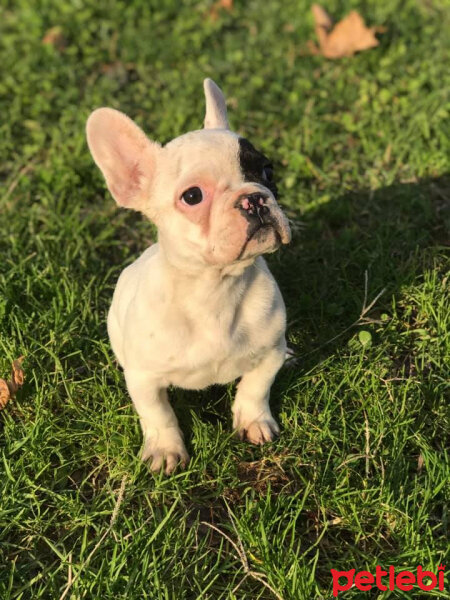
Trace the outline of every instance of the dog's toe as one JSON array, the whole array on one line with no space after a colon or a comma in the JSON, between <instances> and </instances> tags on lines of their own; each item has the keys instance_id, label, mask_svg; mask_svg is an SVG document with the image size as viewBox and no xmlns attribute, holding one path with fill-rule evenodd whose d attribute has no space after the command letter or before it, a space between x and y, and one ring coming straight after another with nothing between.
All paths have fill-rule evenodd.
<instances>
[{"instance_id":1,"label":"dog's toe","mask_svg":"<svg viewBox=\"0 0 450 600\"><path fill-rule=\"evenodd\" d=\"M277 432L271 423L267 421L257 421L250 424L246 430L246 437L249 442L253 444L260 445L273 440Z\"/></svg>"},{"instance_id":2,"label":"dog's toe","mask_svg":"<svg viewBox=\"0 0 450 600\"><path fill-rule=\"evenodd\" d=\"M169 452L165 453L159 452L148 457L152 459L149 465L150 471L157 472L164 468L164 472L167 476L174 472L177 467L185 468L189 461L189 457L185 451L182 456L177 452Z\"/></svg>"},{"instance_id":3,"label":"dog's toe","mask_svg":"<svg viewBox=\"0 0 450 600\"><path fill-rule=\"evenodd\" d=\"M143 461L148 462L150 470L154 472L159 472L163 468L166 475L170 475L179 465L184 468L189 461L189 456L183 443L181 435L173 427L166 430L159 430L158 435L147 439L142 450L141 457Z\"/></svg>"},{"instance_id":4,"label":"dog's toe","mask_svg":"<svg viewBox=\"0 0 450 600\"><path fill-rule=\"evenodd\" d=\"M262 445L273 440L279 433L279 427L275 420L271 417L266 417L268 418L255 420L249 423L245 426L237 426L237 434L240 440L244 440L257 445Z\"/></svg>"},{"instance_id":5,"label":"dog's toe","mask_svg":"<svg viewBox=\"0 0 450 600\"><path fill-rule=\"evenodd\" d=\"M177 453L169 453L165 458L165 474L170 475L178 466L184 469L189 461L189 458L186 452L183 456Z\"/></svg>"}]
</instances>

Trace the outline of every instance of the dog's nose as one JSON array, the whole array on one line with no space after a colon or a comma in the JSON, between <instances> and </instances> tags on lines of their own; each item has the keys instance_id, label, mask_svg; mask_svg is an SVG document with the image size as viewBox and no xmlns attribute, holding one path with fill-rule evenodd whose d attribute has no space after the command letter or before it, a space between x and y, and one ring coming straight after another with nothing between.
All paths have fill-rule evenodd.
<instances>
[{"instance_id":1,"label":"dog's nose","mask_svg":"<svg viewBox=\"0 0 450 600\"><path fill-rule=\"evenodd\" d=\"M270 209L267 205L268 196L264 194L259 192L254 192L256 193L247 194L240 199L239 207L243 210L248 218L255 218L259 219L264 224L264 217L270 213Z\"/></svg>"}]
</instances>

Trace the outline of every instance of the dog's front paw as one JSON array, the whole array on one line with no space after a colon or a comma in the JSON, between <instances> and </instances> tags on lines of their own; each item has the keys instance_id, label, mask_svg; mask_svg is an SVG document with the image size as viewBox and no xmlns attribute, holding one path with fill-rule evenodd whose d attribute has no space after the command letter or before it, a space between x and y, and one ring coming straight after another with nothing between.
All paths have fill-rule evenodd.
<instances>
[{"instance_id":1,"label":"dog's front paw","mask_svg":"<svg viewBox=\"0 0 450 600\"><path fill-rule=\"evenodd\" d=\"M163 466L166 475L171 474L179 464L184 468L189 461L189 457L183 441L181 432L178 427L167 427L169 428L153 429L152 432L147 434L141 454L142 461L149 461L149 468L153 471L160 471Z\"/></svg>"},{"instance_id":2,"label":"dog's front paw","mask_svg":"<svg viewBox=\"0 0 450 600\"><path fill-rule=\"evenodd\" d=\"M246 440L253 444L261 445L274 439L279 433L279 426L270 413L265 413L253 419L239 414L235 415L233 426L238 436L242 440Z\"/></svg>"}]
</instances>

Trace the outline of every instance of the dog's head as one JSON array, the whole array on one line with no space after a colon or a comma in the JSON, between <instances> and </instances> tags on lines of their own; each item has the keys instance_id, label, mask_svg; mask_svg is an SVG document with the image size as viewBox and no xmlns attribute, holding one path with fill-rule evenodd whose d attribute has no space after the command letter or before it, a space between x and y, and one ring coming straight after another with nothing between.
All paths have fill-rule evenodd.
<instances>
[{"instance_id":1,"label":"dog's head","mask_svg":"<svg viewBox=\"0 0 450 600\"><path fill-rule=\"evenodd\" d=\"M258 255L276 250L280 244L291 241L288 223L277 202L277 190L270 161L247 140L229 130L224 95L211 79L205 79L206 112L204 129L187 133L162 146L148 139L139 127L122 113L110 108L99 108L90 115L87 124L87 136L89 147L95 161L101 170L111 193L119 205L141 211L158 226L159 240L169 258L178 265L197 267L212 265L223 266L254 258Z\"/></svg>"}]
</instances>

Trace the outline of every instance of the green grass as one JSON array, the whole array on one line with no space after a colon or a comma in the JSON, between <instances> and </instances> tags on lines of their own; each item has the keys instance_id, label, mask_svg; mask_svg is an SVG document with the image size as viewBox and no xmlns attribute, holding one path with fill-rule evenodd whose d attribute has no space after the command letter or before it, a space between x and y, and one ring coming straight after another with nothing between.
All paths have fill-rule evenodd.
<instances>
[{"instance_id":1,"label":"green grass","mask_svg":"<svg viewBox=\"0 0 450 600\"><path fill-rule=\"evenodd\" d=\"M61 598L71 570L74 581L66 598L118 599L275 598L259 579L245 577L243 564L231 542L241 544L249 564L283 599L331 599L331 569L374 569L376 564L415 570L418 564L435 571L446 555L448 455L449 263L445 250L449 227L449 4L446 0L332 1L326 7L337 17L356 7L370 23L388 26L378 48L337 62L305 55L306 40L314 36L309 2L235 1L234 11L209 20L210 1L64 2L4 1L0 9L0 257L0 375L8 374L11 360L25 354L26 384L0 416L0 599ZM211 75L223 88L229 101L231 125L275 159L283 202L297 231L291 245L269 259L288 305L289 339L301 357L297 365L278 374L271 400L283 430L278 441L262 448L250 447L232 438L230 411L233 387L193 393L173 389L172 396L193 459L187 470L169 478L151 475L137 457L141 440L138 422L107 342L105 319L117 275L154 239L154 230L136 214L117 211L87 150L83 128L90 110L103 104L119 108L137 120L151 136L163 142L201 124L203 117L202 79ZM449 592L360 592L355 587L340 598L450 598ZM64 51L40 43L46 30L59 25L67 41ZM367 273L367 304L385 287L366 322L347 330L361 315ZM125 483L123 498L110 526L121 483Z\"/></svg>"}]
</instances>

